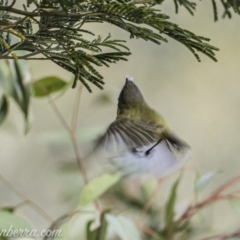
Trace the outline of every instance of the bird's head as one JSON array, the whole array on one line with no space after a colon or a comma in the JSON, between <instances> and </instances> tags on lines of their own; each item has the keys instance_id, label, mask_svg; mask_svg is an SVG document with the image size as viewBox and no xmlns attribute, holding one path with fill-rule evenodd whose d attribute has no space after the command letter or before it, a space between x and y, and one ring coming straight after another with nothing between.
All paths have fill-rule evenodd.
<instances>
[{"instance_id":1,"label":"bird's head","mask_svg":"<svg viewBox=\"0 0 240 240\"><path fill-rule=\"evenodd\" d=\"M122 89L118 99L118 107L121 108L136 108L146 103L143 96L141 92L134 82L133 83L133 78L127 76L125 84Z\"/></svg>"}]
</instances>

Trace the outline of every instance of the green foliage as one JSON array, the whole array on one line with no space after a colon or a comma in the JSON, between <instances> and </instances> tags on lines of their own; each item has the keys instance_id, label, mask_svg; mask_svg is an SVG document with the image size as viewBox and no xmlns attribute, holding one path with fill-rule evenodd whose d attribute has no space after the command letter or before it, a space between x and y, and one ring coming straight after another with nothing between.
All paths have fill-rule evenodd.
<instances>
[{"instance_id":1,"label":"green foliage","mask_svg":"<svg viewBox=\"0 0 240 240\"><path fill-rule=\"evenodd\" d=\"M189 49L200 62L200 58L197 52L201 52L216 61L215 54L217 48L207 43L209 39L190 32L169 21L169 17L157 8L163 1L132 1L124 0L120 1L108 0L69 1L67 0L57 1L53 0L45 1L28 1L27 5L23 5L23 9L15 9L5 1L0 1L0 24L5 26L4 28L0 27L0 44L1 58L26 59L48 59L74 74L75 78L73 83L73 87L75 87L79 79L91 93L89 82L102 89L104 84L103 77L96 67L107 66L121 60L127 60L127 56L131 54L130 50L125 46L125 41L121 40L112 39L110 34L105 38L95 36L94 32L89 31L86 26L90 23L109 23L129 33L131 38L139 38L159 44L162 42L167 42L166 36L172 38L181 43ZM174 0L177 10L179 4L184 6L191 14L195 9L195 3L181 0ZM28 52L23 55L19 54L19 49ZM36 9L32 12L32 4ZM88 36L92 36L92 40L89 40Z\"/></svg>"},{"instance_id":2,"label":"green foliage","mask_svg":"<svg viewBox=\"0 0 240 240\"><path fill-rule=\"evenodd\" d=\"M6 117L8 112L8 104L7 97L4 95L3 95L0 100L0 125L2 124Z\"/></svg>"},{"instance_id":3,"label":"green foliage","mask_svg":"<svg viewBox=\"0 0 240 240\"><path fill-rule=\"evenodd\" d=\"M227 15L230 19L232 17L231 8L236 14L240 14L240 1L238 0L220 0L222 1L217 1L221 3L224 9L224 11L222 16L224 19ZM179 7L180 6L181 6L185 7L188 12L192 15L194 15L194 11L196 10L196 6L197 4L195 2L187 0L174 0L175 8L176 9L176 13L178 13ZM216 0L211 0L212 2L213 9L214 19L216 22L218 19L218 13L217 8L218 4L216 2Z\"/></svg>"},{"instance_id":4,"label":"green foliage","mask_svg":"<svg viewBox=\"0 0 240 240\"><path fill-rule=\"evenodd\" d=\"M141 224L137 221L135 216L142 213L148 203L150 196L143 196L142 193L145 183L141 185L140 191L131 190L129 195L128 187L133 183L121 179L113 191L110 191L98 200L101 204L101 206L105 206L107 210L97 211L95 212L94 217L84 222L85 235L87 240L110 240L114 239L127 240L162 240L185 239L196 239L197 233L202 231L202 227L197 224L193 217L198 214L203 208L208 207L216 201L217 203L217 198L212 202L211 194L206 198L198 203L193 203L190 200L183 213L179 215L177 208L177 205L181 204L181 199L177 198L177 192L180 191L179 187L182 177L182 173L172 185L165 203L163 200L162 195L153 202L151 208L145 213L144 220ZM231 205L237 213L239 210L239 201L238 197L234 198L235 192L232 196L230 201L229 199L229 195L224 195L220 190L219 195L222 199L229 200ZM239 232L236 232L228 235L220 234L215 238L220 240L224 236L238 236ZM75 229L74 228L73 220L68 220L69 226L69 232ZM113 207L111 210L104 200L105 198L109 202L114 203ZM195 208L196 205L196 209L193 214L187 214L191 208ZM138 201L133 202L131 195L135 197ZM79 211L79 215L84 215L84 212ZM165 222L164 227L162 220L164 216ZM118 187L120 187L119 191L115 191ZM193 191L193 194L201 194ZM122 210L118 211L119 205ZM122 200L125 204L125 206L122 205ZM209 175L210 174L205 174L202 176ZM197 238L202 240L205 238ZM111 238L109 233L111 233L112 238ZM122 195L117 194L121 192ZM163 205L165 205L161 207L158 205Z\"/></svg>"},{"instance_id":5,"label":"green foliage","mask_svg":"<svg viewBox=\"0 0 240 240\"><path fill-rule=\"evenodd\" d=\"M119 172L117 172L113 174L105 174L93 180L86 185L82 190L80 196L80 206L83 206L93 201L103 194L106 191L120 180L121 176Z\"/></svg>"},{"instance_id":6,"label":"green foliage","mask_svg":"<svg viewBox=\"0 0 240 240\"><path fill-rule=\"evenodd\" d=\"M174 220L174 209L176 201L177 195L177 191L180 180L180 176L173 185L171 191L169 198L167 202L166 209L165 218L165 222L166 226L168 226L172 225L172 224Z\"/></svg>"},{"instance_id":7,"label":"green foliage","mask_svg":"<svg viewBox=\"0 0 240 240\"><path fill-rule=\"evenodd\" d=\"M181 5L185 7L191 15L194 15L194 11L196 10L196 3L192 2L193 1L183 0L174 0L175 7L176 13L178 13L179 7L179 5Z\"/></svg>"},{"instance_id":8,"label":"green foliage","mask_svg":"<svg viewBox=\"0 0 240 240\"><path fill-rule=\"evenodd\" d=\"M225 0L227 1L221 0L222 6L223 4L224 12L222 16L223 18L227 16L230 18L232 17L232 14L230 10L233 9L233 10L236 14L240 14L240 1L238 0ZM215 0L212 0L213 7L214 13L214 20L216 21L218 20L218 16L217 5Z\"/></svg>"},{"instance_id":9,"label":"green foliage","mask_svg":"<svg viewBox=\"0 0 240 240\"><path fill-rule=\"evenodd\" d=\"M1 110L1 114L6 115L7 107L6 102L8 98L12 98L18 106L22 112L24 117L25 123L25 131L26 133L29 129L29 123L28 119L29 111L30 98L31 94L30 88L30 84L26 82L26 79L28 71L26 70L26 66L24 62L23 61L19 62L19 61L12 60L10 61L5 62L7 63L1 65L0 72L0 86L3 90L5 94L6 97L4 105L2 109Z\"/></svg>"},{"instance_id":10,"label":"green foliage","mask_svg":"<svg viewBox=\"0 0 240 240\"><path fill-rule=\"evenodd\" d=\"M187 47L194 55L199 62L200 60L198 52L202 53L216 61L215 51L219 49L207 43L209 39L205 37L201 37L172 23L167 15L161 12L158 6L161 6L162 0L155 1L105 0L70 1L66 0L57 1L53 0L46 1L42 0L30 1L23 5L23 9L14 9L15 2L10 6L6 0L0 0L0 59L44 59L48 59L61 67L74 74L75 78L73 84L74 88L79 80L91 92L89 82L102 89L104 84L103 77L96 67L107 66L121 60L127 61L127 56L131 54L130 49L127 48L125 41L121 40L111 39L110 33L105 39L100 36L95 37L95 33L88 30L87 24L98 23L109 23L129 33L131 38L140 38L158 44L162 42L167 42L166 36L172 38ZM223 16L227 16L231 17L231 9L238 14L240 13L240 0L221 1L224 8L224 12ZM188 0L174 0L176 11L177 13L180 5L184 7L193 15L196 8L196 3ZM214 12L214 20L218 19L217 6L215 0L212 0ZM28 53L20 54L18 50L23 50ZM88 36L92 36L92 40L89 40ZM31 10L34 4L35 10Z\"/></svg>"},{"instance_id":11,"label":"green foliage","mask_svg":"<svg viewBox=\"0 0 240 240\"><path fill-rule=\"evenodd\" d=\"M141 240L141 238L139 232L136 227L136 226L133 221L132 221L128 218L122 216L118 216L109 214L106 215L106 220L108 223L110 229L114 231L119 238L121 240L130 240L132 239L137 240Z\"/></svg>"},{"instance_id":12,"label":"green foliage","mask_svg":"<svg viewBox=\"0 0 240 240\"><path fill-rule=\"evenodd\" d=\"M104 212L100 214L99 221L99 226L93 229L91 229L94 222L94 220L90 220L86 225L86 240L104 240L106 239L106 235L107 231L108 223L106 220L105 215L106 217L106 212Z\"/></svg>"},{"instance_id":13,"label":"green foliage","mask_svg":"<svg viewBox=\"0 0 240 240\"><path fill-rule=\"evenodd\" d=\"M164 237L168 237L172 235L173 234L175 225L176 225L174 219L174 210L177 199L177 191L181 178L181 174L180 176L173 185L170 193L169 198L166 205L165 212L165 227L163 231L162 230L163 234Z\"/></svg>"},{"instance_id":14,"label":"green foliage","mask_svg":"<svg viewBox=\"0 0 240 240\"><path fill-rule=\"evenodd\" d=\"M33 90L33 96L38 97L44 97L49 95L50 94L58 91L61 90L68 85L67 82L58 77L54 76L49 76L40 79L36 81L32 84Z\"/></svg>"},{"instance_id":15,"label":"green foliage","mask_svg":"<svg viewBox=\"0 0 240 240\"><path fill-rule=\"evenodd\" d=\"M28 223L23 219L19 217L13 213L6 210L0 210L0 229L5 230L3 229L8 229L12 228L13 230L16 229L31 229Z\"/></svg>"}]
</instances>

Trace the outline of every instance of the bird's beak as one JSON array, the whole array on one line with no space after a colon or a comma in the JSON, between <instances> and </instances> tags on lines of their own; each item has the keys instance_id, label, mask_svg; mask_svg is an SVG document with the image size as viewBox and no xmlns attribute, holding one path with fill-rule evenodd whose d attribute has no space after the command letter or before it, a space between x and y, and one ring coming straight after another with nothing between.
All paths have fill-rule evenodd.
<instances>
[{"instance_id":1,"label":"bird's beak","mask_svg":"<svg viewBox=\"0 0 240 240\"><path fill-rule=\"evenodd\" d=\"M131 82L133 82L133 77L127 76L126 77L126 83L130 81Z\"/></svg>"}]
</instances>

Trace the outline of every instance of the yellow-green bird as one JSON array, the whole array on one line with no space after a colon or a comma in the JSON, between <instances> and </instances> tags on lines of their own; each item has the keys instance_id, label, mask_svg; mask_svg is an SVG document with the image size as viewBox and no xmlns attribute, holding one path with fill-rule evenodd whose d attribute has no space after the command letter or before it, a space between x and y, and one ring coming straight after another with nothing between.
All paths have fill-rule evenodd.
<instances>
[{"instance_id":1,"label":"yellow-green bird","mask_svg":"<svg viewBox=\"0 0 240 240\"><path fill-rule=\"evenodd\" d=\"M126 82L122 89L118 99L118 107L116 120L109 126L105 134L97 140L97 148L103 147L111 153L109 156L114 162L118 166L122 168L124 173L128 174L135 173L143 173L152 174L158 177L163 177L182 166L185 161L188 157L190 152L190 147L186 142L182 140L169 128L161 115L149 107L139 89L130 77L126 77Z\"/></svg>"}]
</instances>

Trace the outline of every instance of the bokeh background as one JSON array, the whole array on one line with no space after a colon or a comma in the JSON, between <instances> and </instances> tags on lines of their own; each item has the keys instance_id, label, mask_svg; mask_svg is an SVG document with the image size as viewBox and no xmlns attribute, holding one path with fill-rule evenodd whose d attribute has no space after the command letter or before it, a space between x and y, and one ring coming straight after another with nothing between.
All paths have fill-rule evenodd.
<instances>
[{"instance_id":1,"label":"bokeh background","mask_svg":"<svg viewBox=\"0 0 240 240\"><path fill-rule=\"evenodd\" d=\"M180 12L176 16L173 1L165 1L162 6L162 11L170 16L172 21L196 34L211 38L211 44L220 48L217 54L218 63L200 54L202 62L197 62L193 55L182 45L170 39L168 44L164 43L159 46L142 40L129 40L129 35L124 32L109 25L95 25L89 27L104 37L111 31L113 38L126 40L132 54L127 62L120 62L108 68L100 68L106 83L103 92L93 86L93 93L89 94L85 88L82 95L78 123L78 140L84 155L86 151L87 143L99 135L116 116L116 107L118 95L124 83L125 75L133 76L136 83L143 92L148 103L155 109L163 115L175 132L189 143L192 148L192 157L188 164L190 170L186 170L179 192L179 205L184 204L188 200L193 188L195 173L191 169L196 169L202 174L211 171L217 172L214 179L205 191L206 195L219 185L240 172L240 31L240 17L234 14L232 19L221 19L222 5L218 4L219 22L214 22L211 1L197 2L197 10L193 18L184 8L180 8ZM75 156L68 136L46 99L32 99L31 108L32 128L26 136L23 132L23 119L17 107L12 102L10 113L7 120L0 129L0 171L13 185L44 209L54 219L73 209L76 198L71 199L71 194L77 196L76 191L80 191L81 176L73 172L62 174L61 162L75 163ZM228 202L221 202L203 211L204 222L201 228L209 232L230 232L240 227L240 214L233 210ZM56 75L68 81L72 80L73 76L53 63L45 61L30 61L29 66L33 81L48 75ZM70 121L76 90L69 89L63 96L54 100L67 121ZM48 227L46 221L27 206L21 209L23 215L27 215L38 228ZM9 203L14 205L21 201L0 182L1 205ZM159 200L164 199L174 176L165 181L161 190ZM103 93L107 95L111 101L106 103L101 101ZM101 168L101 164L96 159L92 168Z\"/></svg>"}]
</instances>

